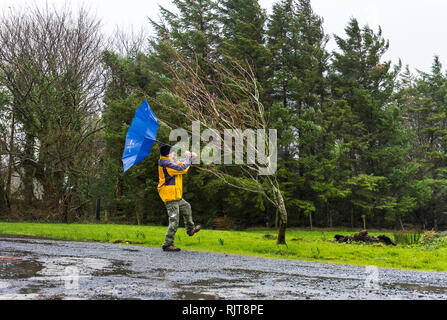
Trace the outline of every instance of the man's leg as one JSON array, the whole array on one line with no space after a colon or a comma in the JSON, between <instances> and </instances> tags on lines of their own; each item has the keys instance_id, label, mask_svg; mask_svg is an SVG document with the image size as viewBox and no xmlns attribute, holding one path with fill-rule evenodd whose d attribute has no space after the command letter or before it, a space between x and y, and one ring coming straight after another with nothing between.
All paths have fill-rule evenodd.
<instances>
[{"instance_id":1,"label":"man's leg","mask_svg":"<svg viewBox=\"0 0 447 320\"><path fill-rule=\"evenodd\" d=\"M170 246L174 244L175 235L177 231L179 222L179 201L171 201L165 203L167 209L167 213L169 218L169 226L167 232L166 231L165 241L163 245L163 248Z\"/></svg>"},{"instance_id":2,"label":"man's leg","mask_svg":"<svg viewBox=\"0 0 447 320\"><path fill-rule=\"evenodd\" d=\"M183 217L185 225L185 227L189 236L193 236L193 235L201 230L201 225L195 226L193 221L192 218L192 213L191 206L188 202L183 199L181 199L179 203L180 212Z\"/></svg>"},{"instance_id":3,"label":"man's leg","mask_svg":"<svg viewBox=\"0 0 447 320\"><path fill-rule=\"evenodd\" d=\"M182 198L179 202L179 208L180 212L183 217L185 226L187 233L191 232L194 228L194 223L192 217L192 211L191 206L188 202L183 199Z\"/></svg>"}]
</instances>

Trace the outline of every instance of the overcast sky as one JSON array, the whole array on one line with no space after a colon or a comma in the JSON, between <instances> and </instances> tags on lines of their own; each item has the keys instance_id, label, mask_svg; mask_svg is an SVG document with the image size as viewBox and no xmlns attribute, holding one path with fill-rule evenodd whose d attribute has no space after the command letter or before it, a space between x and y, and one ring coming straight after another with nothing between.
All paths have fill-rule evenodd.
<instances>
[{"instance_id":1,"label":"overcast sky","mask_svg":"<svg viewBox=\"0 0 447 320\"><path fill-rule=\"evenodd\" d=\"M315 12L324 18L325 31L332 36L332 34L343 35L345 26L351 17L357 18L361 24L368 24L377 31L379 24L383 30L384 37L390 40L390 49L386 57L396 62L401 57L403 64L409 64L411 68L429 71L435 54L439 56L447 67L447 43L446 39L447 21L447 1L442 0L311 0ZM54 3L59 6L66 3L75 10L84 3L87 7L92 9L102 21L105 33L111 33L118 27L128 30L132 25L135 31L144 26L150 32L151 30L147 21L147 17L158 19L158 3L167 8L173 8L169 0L88 0L84 1L72 0L68 2L64 0L48 0L49 5ZM45 5L46 0L0 0L0 10L8 10L9 6L19 7L28 4ZM272 4L276 1L268 0L260 0L261 6L271 12ZM329 44L328 48L334 50L335 46L333 39Z\"/></svg>"}]
</instances>

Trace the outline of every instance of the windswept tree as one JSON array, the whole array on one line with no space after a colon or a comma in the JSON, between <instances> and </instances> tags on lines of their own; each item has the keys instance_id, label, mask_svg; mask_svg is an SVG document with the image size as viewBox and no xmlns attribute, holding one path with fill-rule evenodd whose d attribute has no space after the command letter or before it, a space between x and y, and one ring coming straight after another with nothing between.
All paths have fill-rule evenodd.
<instances>
[{"instance_id":1,"label":"windswept tree","mask_svg":"<svg viewBox=\"0 0 447 320\"><path fill-rule=\"evenodd\" d=\"M171 55L176 57L175 64L168 66L173 82L158 94L157 101L167 109L179 114L190 121L200 123L202 129L211 129L208 137L202 137L208 145L202 150L201 157L211 156L214 161L198 168L211 173L233 187L260 194L279 210L280 216L278 239L278 244L284 244L287 224L287 213L283 196L276 175L276 131L270 130L269 123L265 109L260 99L260 93L255 72L251 64L241 64L234 59L231 68L217 61L213 63L215 78L209 78L194 60L190 61L173 47ZM245 161L240 149L233 148L232 138L244 146L247 153ZM257 130L256 145L254 139L247 134L247 129ZM236 161L231 160L231 164L237 164L230 169L224 165L227 156ZM230 132L234 137L227 139ZM230 61L228 55L225 60Z\"/></svg>"}]
</instances>

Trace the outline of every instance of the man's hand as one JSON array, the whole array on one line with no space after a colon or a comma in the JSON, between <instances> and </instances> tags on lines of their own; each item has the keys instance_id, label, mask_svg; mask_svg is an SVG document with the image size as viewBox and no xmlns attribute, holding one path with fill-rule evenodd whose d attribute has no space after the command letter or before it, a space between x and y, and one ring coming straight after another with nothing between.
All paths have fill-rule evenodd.
<instances>
[{"instance_id":1,"label":"man's hand","mask_svg":"<svg viewBox=\"0 0 447 320\"><path fill-rule=\"evenodd\" d=\"M193 152L192 153L188 151L186 151L185 154L186 157L190 157L193 158L197 157L197 154Z\"/></svg>"}]
</instances>

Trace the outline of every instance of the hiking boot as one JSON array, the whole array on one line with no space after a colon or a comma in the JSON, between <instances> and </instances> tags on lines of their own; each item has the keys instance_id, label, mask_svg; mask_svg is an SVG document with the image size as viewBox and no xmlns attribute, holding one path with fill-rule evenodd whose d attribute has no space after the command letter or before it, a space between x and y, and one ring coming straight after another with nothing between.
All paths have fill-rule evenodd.
<instances>
[{"instance_id":1,"label":"hiking boot","mask_svg":"<svg viewBox=\"0 0 447 320\"><path fill-rule=\"evenodd\" d=\"M177 252L181 251L181 249L174 246L175 245L172 245L168 246L164 246L162 247L163 251L168 252Z\"/></svg>"},{"instance_id":2,"label":"hiking boot","mask_svg":"<svg viewBox=\"0 0 447 320\"><path fill-rule=\"evenodd\" d=\"M196 226L191 230L186 233L190 236L194 236L193 235L201 230L201 226L199 225L197 226Z\"/></svg>"}]
</instances>

